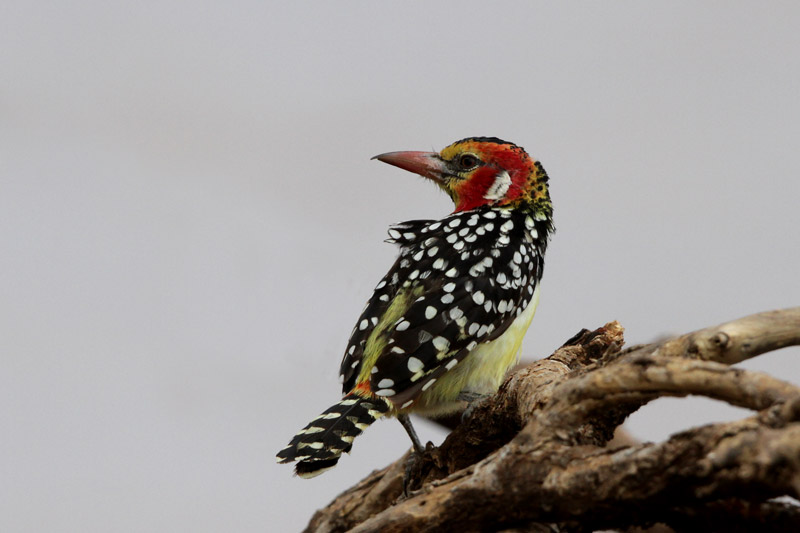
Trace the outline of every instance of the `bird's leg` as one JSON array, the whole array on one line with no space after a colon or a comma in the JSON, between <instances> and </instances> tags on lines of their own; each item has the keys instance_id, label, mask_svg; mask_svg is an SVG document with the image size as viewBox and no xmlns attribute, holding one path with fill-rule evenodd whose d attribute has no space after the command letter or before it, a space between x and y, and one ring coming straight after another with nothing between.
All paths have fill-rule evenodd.
<instances>
[{"instance_id":1,"label":"bird's leg","mask_svg":"<svg viewBox=\"0 0 800 533\"><path fill-rule=\"evenodd\" d=\"M403 494L407 497L410 489L416 486L422 478L422 473L424 462L424 455L425 451L411 423L409 416L405 414L398 414L397 418L403 426L411 439L413 444L413 451L409 456L405 466L405 472L403 482Z\"/></svg>"},{"instance_id":2,"label":"bird's leg","mask_svg":"<svg viewBox=\"0 0 800 533\"><path fill-rule=\"evenodd\" d=\"M413 446L416 453L422 456L424 452L424 449L415 431L408 415L406 414L398 414L397 417L398 420L402 425L408 434L412 441Z\"/></svg>"}]
</instances>

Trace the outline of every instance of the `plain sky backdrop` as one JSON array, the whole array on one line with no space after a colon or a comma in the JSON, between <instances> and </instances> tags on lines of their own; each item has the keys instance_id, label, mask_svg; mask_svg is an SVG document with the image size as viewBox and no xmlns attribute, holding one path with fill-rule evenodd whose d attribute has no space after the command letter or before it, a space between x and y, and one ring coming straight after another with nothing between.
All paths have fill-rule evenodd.
<instances>
[{"instance_id":1,"label":"plain sky backdrop","mask_svg":"<svg viewBox=\"0 0 800 533\"><path fill-rule=\"evenodd\" d=\"M800 304L800 6L795 2L315 2L101 1L39 2L4 0L0 10L0 531L297 531L337 493L401 455L410 444L399 423L384 420L371 428L333 471L308 482L273 459L295 432L339 397L337 370L349 333L368 295L395 257L393 246L382 242L389 223L449 214L449 200L428 182L368 158L383 151L439 149L463 136L496 136L519 143L541 161L550 174L557 230L547 256L540 309L523 346L523 358L545 357L582 327L594 328L616 318L625 326L629 343L646 342L757 312ZM659 401L633 416L628 426L637 437L656 440L696 424L747 414L711 401L684 399ZM800 384L800 350L794 347L745 364ZM421 437L440 443L445 433L420 421Z\"/></svg>"}]
</instances>

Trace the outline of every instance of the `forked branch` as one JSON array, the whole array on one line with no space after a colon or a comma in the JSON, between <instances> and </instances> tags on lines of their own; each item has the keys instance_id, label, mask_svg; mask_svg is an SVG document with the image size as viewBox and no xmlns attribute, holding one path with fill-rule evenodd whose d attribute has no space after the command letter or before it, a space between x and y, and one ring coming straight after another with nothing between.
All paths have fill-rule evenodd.
<instances>
[{"instance_id":1,"label":"forked branch","mask_svg":"<svg viewBox=\"0 0 800 533\"><path fill-rule=\"evenodd\" d=\"M414 481L419 489L405 497L401 494L406 457L380 471L376 471L315 514L306 531L488 531L515 528L532 531L555 522L563 531L620 528L663 522L682 529L695 525L709 530L757 526L765 530L782 530L786 524L800 523L800 507L768 501L775 496L800 497L800 388L767 375L726 366L785 346L800 345L800 307L762 313L653 344L622 350L623 330L616 321L594 331L582 331L547 358L512 373L496 395L478 407L438 448L428 450ZM658 444L639 444L613 449L606 447L614 432L628 415L656 397L702 395L756 411L756 415L739 421L691 429Z\"/></svg>"}]
</instances>

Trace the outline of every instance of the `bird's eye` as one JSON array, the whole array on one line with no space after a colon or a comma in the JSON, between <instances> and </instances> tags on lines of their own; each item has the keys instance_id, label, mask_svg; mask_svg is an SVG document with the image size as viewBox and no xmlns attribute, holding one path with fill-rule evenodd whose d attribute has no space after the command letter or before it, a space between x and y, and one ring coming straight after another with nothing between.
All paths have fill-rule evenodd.
<instances>
[{"instance_id":1,"label":"bird's eye","mask_svg":"<svg viewBox=\"0 0 800 533\"><path fill-rule=\"evenodd\" d=\"M476 156L469 154L464 154L459 158L458 163L460 169L464 170L468 170L473 168L477 166L479 162L478 158Z\"/></svg>"}]
</instances>

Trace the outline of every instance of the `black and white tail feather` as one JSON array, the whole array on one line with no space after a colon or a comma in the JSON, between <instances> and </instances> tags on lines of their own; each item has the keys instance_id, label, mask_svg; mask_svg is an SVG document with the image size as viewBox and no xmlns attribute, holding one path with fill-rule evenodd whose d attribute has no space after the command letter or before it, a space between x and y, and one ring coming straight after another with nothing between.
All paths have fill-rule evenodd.
<instances>
[{"instance_id":1,"label":"black and white tail feather","mask_svg":"<svg viewBox=\"0 0 800 533\"><path fill-rule=\"evenodd\" d=\"M342 454L351 450L353 439L362 433L364 429L383 416L390 410L389 402L381 398L367 399L355 394L349 394L316 418L294 436L289 445L277 454L278 463L288 463L296 460L295 473L302 478L312 478L334 467L339 460Z\"/></svg>"}]
</instances>

